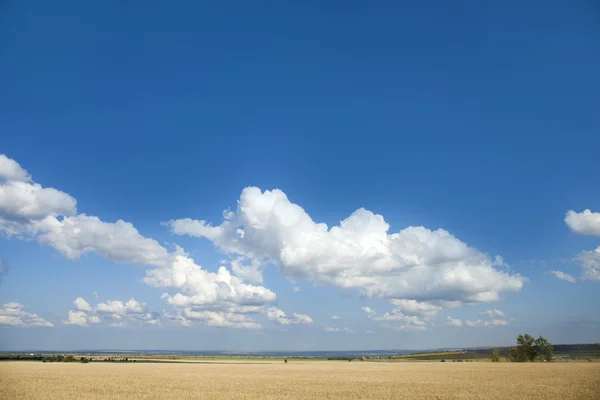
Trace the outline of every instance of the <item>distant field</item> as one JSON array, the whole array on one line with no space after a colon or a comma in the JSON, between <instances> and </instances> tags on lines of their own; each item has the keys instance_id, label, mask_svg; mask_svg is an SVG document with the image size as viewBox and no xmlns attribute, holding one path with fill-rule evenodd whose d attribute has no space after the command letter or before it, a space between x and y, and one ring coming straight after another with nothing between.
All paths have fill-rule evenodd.
<instances>
[{"instance_id":1,"label":"distant field","mask_svg":"<svg viewBox=\"0 0 600 400\"><path fill-rule=\"evenodd\" d=\"M600 398L600 363L525 363L521 364L507 363L369 363L332 361L288 362L275 361L253 364L249 362L202 364L177 363L171 364L121 363L70 363L0 362L0 399L269 399L424 399L596 399Z\"/></svg>"}]
</instances>

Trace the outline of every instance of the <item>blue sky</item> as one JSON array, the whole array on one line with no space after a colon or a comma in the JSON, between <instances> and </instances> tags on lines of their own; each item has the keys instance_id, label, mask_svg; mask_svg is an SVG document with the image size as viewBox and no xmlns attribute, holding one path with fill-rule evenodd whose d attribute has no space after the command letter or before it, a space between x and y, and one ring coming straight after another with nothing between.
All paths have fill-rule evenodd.
<instances>
[{"instance_id":1,"label":"blue sky","mask_svg":"<svg viewBox=\"0 0 600 400\"><path fill-rule=\"evenodd\" d=\"M600 86L600 10L594 2L511 1L484 5L476 1L450 5L445 2L351 2L282 4L274 2L138 2L118 3L12 1L0 8L0 155L0 277L0 349L198 349L275 350L421 348L511 344L518 333L542 334L557 343L600 341L600 320L597 313L600 273L600 120L598 114Z\"/></svg>"}]
</instances>

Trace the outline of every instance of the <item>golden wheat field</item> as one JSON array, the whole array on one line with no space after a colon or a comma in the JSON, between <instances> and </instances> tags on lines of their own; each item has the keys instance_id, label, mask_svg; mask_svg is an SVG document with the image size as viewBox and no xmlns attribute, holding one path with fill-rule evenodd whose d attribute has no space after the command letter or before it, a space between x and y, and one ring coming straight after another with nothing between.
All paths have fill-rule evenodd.
<instances>
[{"instance_id":1,"label":"golden wheat field","mask_svg":"<svg viewBox=\"0 0 600 400\"><path fill-rule=\"evenodd\" d=\"M474 363L395 363L293 361L287 364L280 362L257 362L193 364L189 363L156 364L70 363L0 362L0 399L317 399L592 399L600 399L600 364L592 363L542 364Z\"/></svg>"}]
</instances>

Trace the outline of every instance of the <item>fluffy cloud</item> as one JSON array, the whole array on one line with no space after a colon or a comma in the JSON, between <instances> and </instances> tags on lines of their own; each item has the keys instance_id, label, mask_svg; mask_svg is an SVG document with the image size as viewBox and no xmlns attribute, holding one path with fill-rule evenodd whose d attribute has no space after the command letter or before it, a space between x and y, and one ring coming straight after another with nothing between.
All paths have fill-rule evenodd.
<instances>
[{"instance_id":1,"label":"fluffy cloud","mask_svg":"<svg viewBox=\"0 0 600 400\"><path fill-rule=\"evenodd\" d=\"M368 318L374 321L383 322L382 326L385 326L397 330L424 330L429 319L428 317L420 317L416 315L406 315L398 308L386 313L382 315L378 315L376 311L369 307L360 307L366 313Z\"/></svg>"},{"instance_id":2,"label":"fluffy cloud","mask_svg":"<svg viewBox=\"0 0 600 400\"><path fill-rule=\"evenodd\" d=\"M276 322L281 325L302 324L311 324L314 322L312 318L305 314L293 313L292 316L288 316L285 312L280 309L276 308L269 308L267 311L267 315L268 319Z\"/></svg>"},{"instance_id":3,"label":"fluffy cloud","mask_svg":"<svg viewBox=\"0 0 600 400\"><path fill-rule=\"evenodd\" d=\"M205 271L182 249L178 247L171 253L155 240L144 236L130 223L125 221L105 222L96 217L77 213L76 200L69 195L53 188L45 188L34 182L29 174L15 161L5 156L0 156L0 232L35 239L40 243L51 246L70 259L76 259L88 253L96 253L118 263L140 264L150 267L146 272L145 282L149 285L178 291L180 296L188 297L190 304L208 307L226 309L234 305L264 305L274 302L276 294L264 287L252 285L241 281L262 281L259 264L231 264L241 279L232 275L223 267L216 273ZM74 322L79 317L74 315Z\"/></svg>"},{"instance_id":4,"label":"fluffy cloud","mask_svg":"<svg viewBox=\"0 0 600 400\"><path fill-rule=\"evenodd\" d=\"M53 327L54 325L52 322L48 321L34 313L31 313L24 310L24 306L18 303L12 302L3 304L0 308L0 326L8 326L31 327Z\"/></svg>"},{"instance_id":5,"label":"fluffy cloud","mask_svg":"<svg viewBox=\"0 0 600 400\"><path fill-rule=\"evenodd\" d=\"M363 295L401 300L406 299L431 304L451 301L460 304L489 302L497 300L501 291L520 291L525 279L518 275L512 275L495 269L498 259L492 261L488 255L470 247L446 231L440 229L434 231L421 227L408 227L397 233L388 234L389 226L382 217L362 208L336 226L329 228L325 223L316 223L300 206L289 201L281 190L263 191L254 187L243 189L236 212L224 212L224 222L218 226L212 226L205 221L188 219L173 220L166 223L173 233L207 238L238 263L241 258L253 265L275 264L283 275L292 278L304 278L324 282L338 287L359 289Z\"/></svg>"},{"instance_id":6,"label":"fluffy cloud","mask_svg":"<svg viewBox=\"0 0 600 400\"><path fill-rule=\"evenodd\" d=\"M578 213L572 210L568 211L565 218L566 223L570 229L579 234L586 235L593 235L600 236L600 213L587 209L582 212Z\"/></svg>"},{"instance_id":7,"label":"fluffy cloud","mask_svg":"<svg viewBox=\"0 0 600 400\"><path fill-rule=\"evenodd\" d=\"M341 329L336 327L324 326L324 331L330 333L336 332L340 332L341 330Z\"/></svg>"},{"instance_id":8,"label":"fluffy cloud","mask_svg":"<svg viewBox=\"0 0 600 400\"><path fill-rule=\"evenodd\" d=\"M233 306L259 306L273 302L276 298L276 294L264 287L247 284L231 274L226 268L222 267L215 273L208 272L199 268L187 255L177 255L170 269L155 269L148 272L145 282L156 287L182 288L189 295L179 294L172 296L166 296L170 305L185 306L201 306L208 308L218 305L223 308L229 308Z\"/></svg>"},{"instance_id":9,"label":"fluffy cloud","mask_svg":"<svg viewBox=\"0 0 600 400\"><path fill-rule=\"evenodd\" d=\"M459 319L454 319L449 316L447 318L448 322L448 326L449 325L457 327L461 327L463 324L461 320Z\"/></svg>"},{"instance_id":10,"label":"fluffy cloud","mask_svg":"<svg viewBox=\"0 0 600 400\"><path fill-rule=\"evenodd\" d=\"M124 303L121 301L115 300L111 300L104 302L99 303L95 306L95 310L99 313L110 314L121 316L145 314L147 313L147 307L145 303L139 302L132 298Z\"/></svg>"},{"instance_id":11,"label":"fluffy cloud","mask_svg":"<svg viewBox=\"0 0 600 400\"><path fill-rule=\"evenodd\" d=\"M340 320L340 316L332 316L332 319L335 320Z\"/></svg>"},{"instance_id":12,"label":"fluffy cloud","mask_svg":"<svg viewBox=\"0 0 600 400\"><path fill-rule=\"evenodd\" d=\"M225 327L243 329L257 329L261 328L261 325L253 321L252 318L246 315L237 313L231 313L211 311L201 310L203 311L196 311L188 308L183 310L182 315L185 318L191 320L200 320L204 321L205 325L215 327Z\"/></svg>"},{"instance_id":13,"label":"fluffy cloud","mask_svg":"<svg viewBox=\"0 0 600 400\"><path fill-rule=\"evenodd\" d=\"M125 302L117 300L110 300L96 304L95 306L90 305L85 299L79 297L73 302L75 310L68 312L68 319L62 322L65 324L86 327L90 324L98 324L102 321L97 314L103 314L111 319L120 322L108 324L112 327L121 326L125 326L125 320L139 321L152 325L158 325L160 322L160 314L153 312L148 312L146 304L138 301L133 298Z\"/></svg>"},{"instance_id":14,"label":"fluffy cloud","mask_svg":"<svg viewBox=\"0 0 600 400\"><path fill-rule=\"evenodd\" d=\"M0 257L0 283L2 283L2 280L4 276L8 273L8 265L2 257Z\"/></svg>"},{"instance_id":15,"label":"fluffy cloud","mask_svg":"<svg viewBox=\"0 0 600 400\"><path fill-rule=\"evenodd\" d=\"M427 317L435 317L442 308L440 305L437 305L426 302L419 302L415 300L397 299L392 299L391 303L397 306L400 312L407 315L415 315Z\"/></svg>"},{"instance_id":16,"label":"fluffy cloud","mask_svg":"<svg viewBox=\"0 0 600 400\"><path fill-rule=\"evenodd\" d=\"M88 315L85 311L68 311L68 319L62 323L69 325L73 325L82 327L86 327L90 324L99 324L101 319L97 316L92 315L92 316Z\"/></svg>"},{"instance_id":17,"label":"fluffy cloud","mask_svg":"<svg viewBox=\"0 0 600 400\"><path fill-rule=\"evenodd\" d=\"M584 235L591 235L600 236L600 213L587 209L582 212L578 213L572 210L568 211L565 218L565 221L569 228L575 232ZM583 270L583 279L600 281L600 246L594 250L581 252L574 260L580 263ZM555 274L560 280L559 276ZM569 279L563 279L570 281Z\"/></svg>"},{"instance_id":18,"label":"fluffy cloud","mask_svg":"<svg viewBox=\"0 0 600 400\"><path fill-rule=\"evenodd\" d=\"M484 312L483 312L479 314L486 315L490 318L500 317L504 317L505 315L502 311L495 309L491 309L493 310L488 310Z\"/></svg>"},{"instance_id":19,"label":"fluffy cloud","mask_svg":"<svg viewBox=\"0 0 600 400\"><path fill-rule=\"evenodd\" d=\"M0 154L0 178L1 180L21 182L28 182L32 179L28 172L19 165L16 161L9 158L5 154Z\"/></svg>"},{"instance_id":20,"label":"fluffy cloud","mask_svg":"<svg viewBox=\"0 0 600 400\"><path fill-rule=\"evenodd\" d=\"M553 275L558 279L566 281L572 283L576 283L576 278L575 278L569 274L557 270L553 270L548 272L549 274Z\"/></svg>"},{"instance_id":21,"label":"fluffy cloud","mask_svg":"<svg viewBox=\"0 0 600 400\"><path fill-rule=\"evenodd\" d=\"M492 319L488 321L483 321L479 319L474 321L469 320L465 320L465 324L470 327L481 326L491 327L500 326L504 326L509 324L509 322L505 320L499 319Z\"/></svg>"},{"instance_id":22,"label":"fluffy cloud","mask_svg":"<svg viewBox=\"0 0 600 400\"><path fill-rule=\"evenodd\" d=\"M494 320L484 322L484 325L487 326L502 326L510 324L507 322L509 321L497 319L492 319Z\"/></svg>"},{"instance_id":23,"label":"fluffy cloud","mask_svg":"<svg viewBox=\"0 0 600 400\"><path fill-rule=\"evenodd\" d=\"M583 270L583 279L598 281L600 281L600 246L594 250L590 251L585 251L579 254L575 259L580 262Z\"/></svg>"},{"instance_id":24,"label":"fluffy cloud","mask_svg":"<svg viewBox=\"0 0 600 400\"><path fill-rule=\"evenodd\" d=\"M92 311L92 308L90 304L84 299L80 297L79 297L73 302L74 306L77 311L90 312Z\"/></svg>"},{"instance_id":25,"label":"fluffy cloud","mask_svg":"<svg viewBox=\"0 0 600 400\"><path fill-rule=\"evenodd\" d=\"M64 192L51 188L44 188L40 185L31 181L30 175L15 161L2 154L0 158L0 230L9 235L29 234L37 232L37 225L47 217L61 215L71 216L76 213L76 200Z\"/></svg>"}]
</instances>

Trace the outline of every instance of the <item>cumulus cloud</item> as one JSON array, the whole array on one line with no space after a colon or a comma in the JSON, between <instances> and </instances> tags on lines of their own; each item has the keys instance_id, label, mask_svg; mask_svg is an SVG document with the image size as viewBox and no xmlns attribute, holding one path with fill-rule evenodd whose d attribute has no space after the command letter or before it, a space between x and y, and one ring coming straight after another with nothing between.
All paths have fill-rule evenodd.
<instances>
[{"instance_id":1,"label":"cumulus cloud","mask_svg":"<svg viewBox=\"0 0 600 400\"><path fill-rule=\"evenodd\" d=\"M3 278L8 272L8 265L5 260L1 257L0 258L0 283L2 283Z\"/></svg>"},{"instance_id":2,"label":"cumulus cloud","mask_svg":"<svg viewBox=\"0 0 600 400\"><path fill-rule=\"evenodd\" d=\"M406 315L398 308L391 311L393 312L387 312L382 315L378 315L376 311L369 307L360 307L366 313L368 318L374 321L383 322L382 326L389 327L396 330L424 330L429 319L428 317L420 317L416 315Z\"/></svg>"},{"instance_id":3,"label":"cumulus cloud","mask_svg":"<svg viewBox=\"0 0 600 400\"><path fill-rule=\"evenodd\" d=\"M243 281L263 282L259 272L262 267L258 264L240 262L232 264L238 277L232 276L224 266L216 273L206 271L200 266L182 249L178 247L172 253L155 240L144 236L130 223L125 221L105 222L96 217L77 213L76 200L69 195L54 188L45 188L34 182L32 177L15 161L3 155L0 161L0 233L35 239L40 243L51 246L69 259L77 259L88 253L96 253L118 263L141 264L149 267L144 282L151 286L169 289L179 292L172 296L187 296L189 304L220 309L224 311L234 305L267 305L275 300L276 294L264 287L250 284Z\"/></svg>"},{"instance_id":4,"label":"cumulus cloud","mask_svg":"<svg viewBox=\"0 0 600 400\"><path fill-rule=\"evenodd\" d=\"M224 327L244 329L257 329L261 328L261 325L253 321L251 317L243 314L235 313L211 311L201 310L203 311L195 311L189 308L185 308L182 313L183 317L190 320L202 320L207 326L218 327Z\"/></svg>"},{"instance_id":5,"label":"cumulus cloud","mask_svg":"<svg viewBox=\"0 0 600 400\"><path fill-rule=\"evenodd\" d=\"M461 320L459 319L454 319L449 316L447 318L448 322L448 326L449 325L457 327L461 327L463 324Z\"/></svg>"},{"instance_id":6,"label":"cumulus cloud","mask_svg":"<svg viewBox=\"0 0 600 400\"><path fill-rule=\"evenodd\" d=\"M335 320L340 320L340 316L332 316L332 319Z\"/></svg>"},{"instance_id":7,"label":"cumulus cloud","mask_svg":"<svg viewBox=\"0 0 600 400\"><path fill-rule=\"evenodd\" d=\"M505 320L501 319L492 319L488 321L483 321L479 319L473 321L469 320L465 320L465 325L469 327L483 326L488 327L504 326L509 324L509 322Z\"/></svg>"},{"instance_id":8,"label":"cumulus cloud","mask_svg":"<svg viewBox=\"0 0 600 400\"><path fill-rule=\"evenodd\" d=\"M137 321L152 325L158 325L160 322L160 314L156 312L148 312L146 304L138 301L133 298L125 302L117 300L109 300L105 302L101 302L92 307L85 299L79 297L74 302L74 310L68 312L68 319L62 322L65 324L86 327L92 324L100 324L101 320L98 314L103 315L117 322L108 325L112 327L121 326L126 326L125 320Z\"/></svg>"},{"instance_id":9,"label":"cumulus cloud","mask_svg":"<svg viewBox=\"0 0 600 400\"><path fill-rule=\"evenodd\" d=\"M504 312L501 311L496 309L491 309L493 310L488 310L484 312L482 312L479 314L486 315L490 318L500 317L504 317L505 316Z\"/></svg>"},{"instance_id":10,"label":"cumulus cloud","mask_svg":"<svg viewBox=\"0 0 600 400\"><path fill-rule=\"evenodd\" d=\"M329 333L340 332L341 330L341 329L336 327L324 326L324 331Z\"/></svg>"},{"instance_id":11,"label":"cumulus cloud","mask_svg":"<svg viewBox=\"0 0 600 400\"><path fill-rule=\"evenodd\" d=\"M99 317L95 316L89 316L86 312L82 311L68 311L68 319L62 323L69 325L73 325L83 327L87 327L91 324L96 324L100 323Z\"/></svg>"},{"instance_id":12,"label":"cumulus cloud","mask_svg":"<svg viewBox=\"0 0 600 400\"><path fill-rule=\"evenodd\" d=\"M14 160L9 158L4 154L0 154L0 178L1 180L21 182L28 182L32 179L28 172L24 169Z\"/></svg>"},{"instance_id":13,"label":"cumulus cloud","mask_svg":"<svg viewBox=\"0 0 600 400\"><path fill-rule=\"evenodd\" d=\"M587 209L582 212L578 213L572 210L568 211L565 218L565 222L571 230L579 234L600 236L600 213Z\"/></svg>"},{"instance_id":14,"label":"cumulus cloud","mask_svg":"<svg viewBox=\"0 0 600 400\"><path fill-rule=\"evenodd\" d=\"M90 304L84 299L80 297L78 297L74 302L74 308L78 311L91 312L92 308Z\"/></svg>"},{"instance_id":15,"label":"cumulus cloud","mask_svg":"<svg viewBox=\"0 0 600 400\"><path fill-rule=\"evenodd\" d=\"M104 302L99 303L95 306L95 310L99 313L109 314L121 316L144 314L147 312L147 307L145 303L138 302L132 297L129 301L124 302L117 300L111 300Z\"/></svg>"},{"instance_id":16,"label":"cumulus cloud","mask_svg":"<svg viewBox=\"0 0 600 400\"><path fill-rule=\"evenodd\" d=\"M507 322L509 321L497 319L492 319L494 320L484 322L484 325L487 326L502 326L510 324Z\"/></svg>"},{"instance_id":17,"label":"cumulus cloud","mask_svg":"<svg viewBox=\"0 0 600 400\"><path fill-rule=\"evenodd\" d=\"M557 270L553 270L548 272L549 274L553 275L558 279L566 281L572 283L576 283L576 278L575 278L571 275Z\"/></svg>"},{"instance_id":18,"label":"cumulus cloud","mask_svg":"<svg viewBox=\"0 0 600 400\"><path fill-rule=\"evenodd\" d=\"M268 319L276 322L281 325L304 324L311 324L314 322L312 318L305 314L293 313L292 316L288 316L285 312L280 309L272 307L267 310L267 315Z\"/></svg>"},{"instance_id":19,"label":"cumulus cloud","mask_svg":"<svg viewBox=\"0 0 600 400\"><path fill-rule=\"evenodd\" d=\"M22 304L14 302L4 303L0 309L0 326L36 327L53 327L54 325L52 322L48 321L34 313L29 312L24 310L25 307Z\"/></svg>"},{"instance_id":20,"label":"cumulus cloud","mask_svg":"<svg viewBox=\"0 0 600 400\"><path fill-rule=\"evenodd\" d=\"M64 192L51 188L44 188L40 185L31 181L30 175L15 161L2 154L0 158L0 230L9 235L15 235L36 233L39 225L45 218L60 215L74 215L76 211L76 200Z\"/></svg>"},{"instance_id":21,"label":"cumulus cloud","mask_svg":"<svg viewBox=\"0 0 600 400\"><path fill-rule=\"evenodd\" d=\"M569 228L575 232L584 235L589 235L600 236L600 213L587 209L582 212L578 213L572 210L568 211L565 218L565 221ZM600 281L600 246L594 250L581 252L574 260L579 262L583 270L582 279ZM554 274L557 278L562 279L558 275ZM568 279L563 279L570 282L572 282Z\"/></svg>"},{"instance_id":22,"label":"cumulus cloud","mask_svg":"<svg viewBox=\"0 0 600 400\"><path fill-rule=\"evenodd\" d=\"M415 315L427 317L435 317L442 308L440 305L436 305L428 302L419 302L415 300L397 299L392 299L391 303L397 306L400 312L407 315Z\"/></svg>"},{"instance_id":23,"label":"cumulus cloud","mask_svg":"<svg viewBox=\"0 0 600 400\"><path fill-rule=\"evenodd\" d=\"M580 262L583 270L583 279L598 281L600 281L600 247L598 247L594 250L581 252L575 259Z\"/></svg>"},{"instance_id":24,"label":"cumulus cloud","mask_svg":"<svg viewBox=\"0 0 600 400\"><path fill-rule=\"evenodd\" d=\"M358 289L363 295L401 300L405 299L432 304L447 301L465 304L496 301L500 292L521 290L525 278L494 269L495 262L488 255L468 246L445 230L430 230L423 227L408 227L396 233L389 233L389 226L382 216L362 208L330 229L326 224L315 222L300 206L289 201L285 193L279 190L263 191L253 186L243 189L236 212L226 212L222 225L214 226L202 220L182 219L165 222L174 234L207 238L238 263L241 258L254 265L275 264L284 277L304 278L327 283L338 287Z\"/></svg>"}]
</instances>

